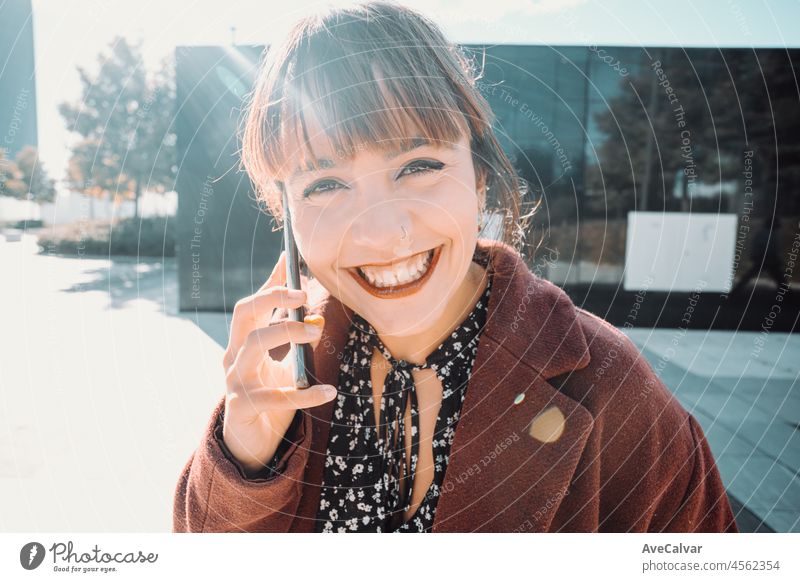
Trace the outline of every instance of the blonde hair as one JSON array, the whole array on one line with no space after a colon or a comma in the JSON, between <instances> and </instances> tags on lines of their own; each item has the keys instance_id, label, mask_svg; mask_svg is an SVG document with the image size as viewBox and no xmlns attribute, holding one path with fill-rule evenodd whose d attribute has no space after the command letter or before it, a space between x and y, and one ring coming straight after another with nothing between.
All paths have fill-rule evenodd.
<instances>
[{"instance_id":1,"label":"blonde hair","mask_svg":"<svg viewBox=\"0 0 800 582\"><path fill-rule=\"evenodd\" d=\"M468 130L476 174L487 189L487 209L503 211L502 240L518 250L525 236L526 217L521 217L521 200L525 187L499 143L491 126L495 115L475 84L480 78L473 61L457 46L449 42L435 24L415 10L385 1L372 1L345 8L331 8L298 21L280 46L269 48L245 111L241 161L253 183L258 201L265 205L278 222L282 221L283 178L301 163L317 167L316 158L308 142L309 111L320 124L338 157L354 156L360 146L386 150L406 147L416 134L431 141L455 142Z\"/></svg>"}]
</instances>

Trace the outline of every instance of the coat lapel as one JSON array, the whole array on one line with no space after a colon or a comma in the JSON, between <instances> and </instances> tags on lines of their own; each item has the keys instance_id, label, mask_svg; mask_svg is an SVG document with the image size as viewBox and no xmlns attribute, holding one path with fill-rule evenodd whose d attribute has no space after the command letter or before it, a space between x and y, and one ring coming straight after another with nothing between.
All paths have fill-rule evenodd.
<instances>
[{"instance_id":1,"label":"coat lapel","mask_svg":"<svg viewBox=\"0 0 800 582\"><path fill-rule=\"evenodd\" d=\"M591 413L578 402L559 391L547 379L589 365L588 345L577 321L575 306L560 288L533 274L516 252L502 243L480 240L478 249L492 254L493 284L485 326L456 430L434 520L433 532L500 531L547 531L563 497L569 494L570 483L594 423ZM311 311L325 315L326 330L314 355L315 374L319 382L337 385L340 359L353 312L320 289L316 298L309 292ZM304 497L298 512L312 521L297 529L310 531L317 508L334 401L307 411L312 414L313 438L306 482L314 485Z\"/></svg>"},{"instance_id":2,"label":"coat lapel","mask_svg":"<svg viewBox=\"0 0 800 582\"><path fill-rule=\"evenodd\" d=\"M593 417L584 407L555 389L534 370L488 336L483 338L454 439L438 505L433 532L509 531L547 531L562 498L568 494L571 480L593 425Z\"/></svg>"},{"instance_id":3,"label":"coat lapel","mask_svg":"<svg viewBox=\"0 0 800 582\"><path fill-rule=\"evenodd\" d=\"M433 528L434 532L503 531L547 532L563 497L569 494L570 483L594 424L593 416L584 406L556 389L546 380L557 375L588 366L589 360L588 345L577 321L575 306L560 288L533 274L518 255L505 245L480 241L481 248L495 251L492 264L493 282L485 327L452 446Z\"/></svg>"}]
</instances>

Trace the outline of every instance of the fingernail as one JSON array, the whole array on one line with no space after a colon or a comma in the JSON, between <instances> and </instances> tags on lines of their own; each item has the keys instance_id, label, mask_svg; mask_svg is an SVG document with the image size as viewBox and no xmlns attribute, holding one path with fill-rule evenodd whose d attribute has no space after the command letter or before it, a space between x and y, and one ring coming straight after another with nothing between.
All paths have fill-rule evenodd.
<instances>
[{"instance_id":1,"label":"fingernail","mask_svg":"<svg viewBox=\"0 0 800 582\"><path fill-rule=\"evenodd\" d=\"M329 396L337 394L337 389L333 386L328 385L324 387L324 390L325 394Z\"/></svg>"},{"instance_id":2,"label":"fingernail","mask_svg":"<svg viewBox=\"0 0 800 582\"><path fill-rule=\"evenodd\" d=\"M321 315L317 314L311 314L304 317L304 323L309 324L315 325L319 327L324 327L325 320Z\"/></svg>"},{"instance_id":3,"label":"fingernail","mask_svg":"<svg viewBox=\"0 0 800 582\"><path fill-rule=\"evenodd\" d=\"M309 324L304 324L304 327L307 332L313 335L320 335L322 331L323 330L319 327L315 325Z\"/></svg>"}]
</instances>

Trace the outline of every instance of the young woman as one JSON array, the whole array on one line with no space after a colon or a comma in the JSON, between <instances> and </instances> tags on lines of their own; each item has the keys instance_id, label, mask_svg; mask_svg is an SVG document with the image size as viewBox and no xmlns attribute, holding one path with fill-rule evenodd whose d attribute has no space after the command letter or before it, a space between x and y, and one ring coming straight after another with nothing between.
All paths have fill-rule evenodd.
<instances>
[{"instance_id":1,"label":"young woman","mask_svg":"<svg viewBox=\"0 0 800 582\"><path fill-rule=\"evenodd\" d=\"M262 199L279 220L285 215L280 201L285 192L299 250L312 276L301 292L286 289L283 255L260 291L236 304L224 363L228 386L180 479L174 505L174 531L220 532L571 531L738 531L702 428L676 401L626 337L603 320L575 306L561 289L532 273L521 256L520 183L492 131L492 113L476 87L472 64L431 22L415 12L393 4L376 2L332 11L299 22L282 45L271 48L249 105L243 138L243 161ZM287 350L289 342L312 345L315 387L294 389ZM505 215L502 243L479 238L480 217L491 208ZM310 315L305 324L286 320L285 309L304 305Z\"/></svg>"}]
</instances>

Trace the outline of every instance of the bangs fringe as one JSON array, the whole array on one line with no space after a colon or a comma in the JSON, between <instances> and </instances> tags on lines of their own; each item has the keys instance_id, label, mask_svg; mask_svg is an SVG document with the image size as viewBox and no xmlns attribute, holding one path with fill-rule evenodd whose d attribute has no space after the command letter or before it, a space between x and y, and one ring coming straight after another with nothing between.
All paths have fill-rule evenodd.
<instances>
[{"instance_id":1,"label":"bangs fringe","mask_svg":"<svg viewBox=\"0 0 800 582\"><path fill-rule=\"evenodd\" d=\"M338 59L304 69L305 74L286 83L276 105L280 110L271 116L267 110L267 119L281 119L281 125L266 132L274 138L264 142L265 164L269 172L276 176L285 176L293 170L288 161L317 168L317 157L309 143L312 131L323 131L336 157L347 160L365 148L388 151L410 146L413 137L423 137L432 142L456 143L464 134L469 135L469 124L454 97L453 90L440 75L436 77L409 71L409 63L399 66L392 51L385 49L351 55L341 55ZM370 71L374 73L371 77L363 74Z\"/></svg>"}]
</instances>

